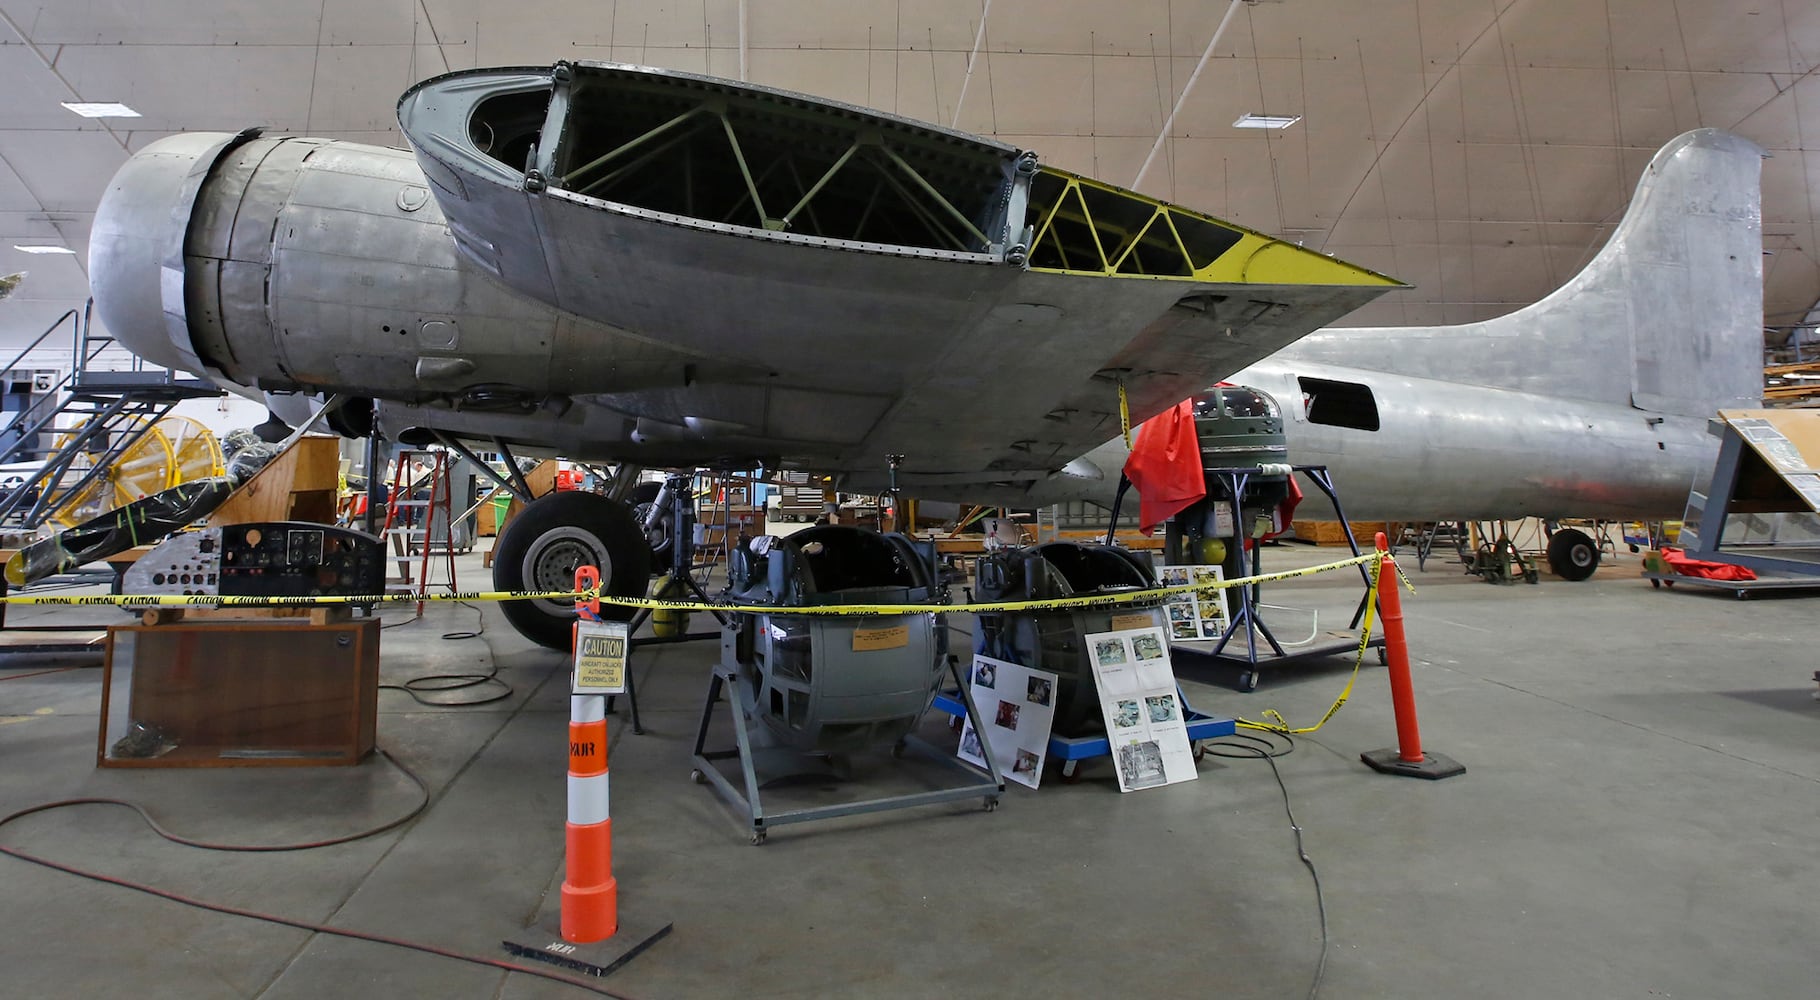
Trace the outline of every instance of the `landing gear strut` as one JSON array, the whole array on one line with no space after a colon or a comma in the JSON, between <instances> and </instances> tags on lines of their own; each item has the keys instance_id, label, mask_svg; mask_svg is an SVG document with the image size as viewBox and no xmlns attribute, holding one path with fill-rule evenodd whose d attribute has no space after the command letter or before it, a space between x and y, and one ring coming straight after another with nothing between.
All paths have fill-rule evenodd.
<instances>
[{"instance_id":1,"label":"landing gear strut","mask_svg":"<svg viewBox=\"0 0 1820 1000\"><path fill-rule=\"evenodd\" d=\"M604 594L626 597L643 597L649 581L650 547L627 505L586 491L559 491L537 499L506 525L494 551L493 580L497 590L571 591L576 568L586 564L599 567ZM521 634L543 646L566 651L571 647L572 600L524 600L505 602L501 607L507 619ZM633 609L609 605L602 608L602 617L613 620L629 620Z\"/></svg>"}]
</instances>

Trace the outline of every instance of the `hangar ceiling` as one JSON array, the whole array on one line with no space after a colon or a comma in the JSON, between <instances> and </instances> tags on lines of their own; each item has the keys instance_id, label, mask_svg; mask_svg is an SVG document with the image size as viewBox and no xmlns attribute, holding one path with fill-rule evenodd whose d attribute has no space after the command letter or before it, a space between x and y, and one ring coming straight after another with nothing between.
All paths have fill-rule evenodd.
<instances>
[{"instance_id":1,"label":"hangar ceiling","mask_svg":"<svg viewBox=\"0 0 1820 1000\"><path fill-rule=\"evenodd\" d=\"M1538 299L1570 276L1608 237L1650 155L1674 134L1705 125L1733 130L1763 145L1766 336L1780 342L1820 301L1820 4L1795 0L1247 0L916 0L276 0L0 0L0 271L31 270L20 293L0 306L0 346L18 347L87 296L87 234L102 187L129 152L171 132L249 127L399 145L394 103L408 84L446 69L573 60L617 60L746 79L948 124L1036 150L1046 162L1130 186L1164 135L1138 189L1335 254L1414 284L1355 313L1348 324L1435 324L1487 319ZM60 101L125 101L144 117L85 120L60 107ZM1283 131L1234 128L1244 113L1302 116ZM14 244L64 244L76 256L25 255ZM1162 128L1192 77L1196 79L1166 134Z\"/></svg>"}]
</instances>

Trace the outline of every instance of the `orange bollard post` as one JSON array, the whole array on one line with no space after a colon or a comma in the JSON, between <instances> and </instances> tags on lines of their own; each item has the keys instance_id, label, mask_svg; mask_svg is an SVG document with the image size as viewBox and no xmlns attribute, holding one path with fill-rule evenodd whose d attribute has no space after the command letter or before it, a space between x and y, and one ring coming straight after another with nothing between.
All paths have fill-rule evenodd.
<instances>
[{"instance_id":1,"label":"orange bollard post","mask_svg":"<svg viewBox=\"0 0 1820 1000\"><path fill-rule=\"evenodd\" d=\"M568 811L565 840L565 877L561 887L560 932L564 940L573 943L593 943L613 936L618 928L617 884L611 873L611 820L609 811L605 695L572 693L569 734ZM599 569L586 565L576 571L575 590L598 590ZM581 612L599 615L599 601L576 601L578 617L572 636L572 651L579 638Z\"/></svg>"},{"instance_id":2,"label":"orange bollard post","mask_svg":"<svg viewBox=\"0 0 1820 1000\"><path fill-rule=\"evenodd\" d=\"M1444 755L1427 753L1422 750L1399 591L1398 566L1388 555L1381 563L1378 591L1379 610L1385 637L1385 649L1399 746L1361 753L1362 761L1378 772L1436 780L1464 773L1464 766ZM1388 553L1387 535L1379 531L1375 540L1379 553Z\"/></svg>"},{"instance_id":3,"label":"orange bollard post","mask_svg":"<svg viewBox=\"0 0 1820 1000\"><path fill-rule=\"evenodd\" d=\"M612 873L611 823L608 804L606 692L623 690L628 645L625 628L611 626L583 635L579 619L572 635L571 718L569 728L568 809L565 837L564 876L554 914L546 910L525 932L502 941L506 950L517 957L549 963L596 977L608 976L670 933L674 924L634 910L623 920L618 905L617 883ZM576 571L576 591L599 592L600 577L597 568L585 565ZM599 619L599 600L576 600L578 616Z\"/></svg>"}]
</instances>

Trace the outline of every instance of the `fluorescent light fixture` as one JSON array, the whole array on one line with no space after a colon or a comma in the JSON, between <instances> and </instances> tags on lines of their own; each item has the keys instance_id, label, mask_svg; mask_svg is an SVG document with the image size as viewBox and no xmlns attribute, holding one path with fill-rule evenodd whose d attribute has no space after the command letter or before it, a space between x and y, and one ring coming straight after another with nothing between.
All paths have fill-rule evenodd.
<instances>
[{"instance_id":1,"label":"fluorescent light fixture","mask_svg":"<svg viewBox=\"0 0 1820 1000\"><path fill-rule=\"evenodd\" d=\"M1244 113L1232 125L1239 128L1280 129L1286 128L1301 120L1301 116L1268 115Z\"/></svg>"},{"instance_id":2,"label":"fluorescent light fixture","mask_svg":"<svg viewBox=\"0 0 1820 1000\"><path fill-rule=\"evenodd\" d=\"M12 249L31 254L75 254L74 250L67 247L51 245L19 245L15 244Z\"/></svg>"},{"instance_id":3,"label":"fluorescent light fixture","mask_svg":"<svg viewBox=\"0 0 1820 1000\"><path fill-rule=\"evenodd\" d=\"M89 118L134 118L141 117L140 113L122 103L114 102L60 102L63 107L79 115Z\"/></svg>"}]
</instances>

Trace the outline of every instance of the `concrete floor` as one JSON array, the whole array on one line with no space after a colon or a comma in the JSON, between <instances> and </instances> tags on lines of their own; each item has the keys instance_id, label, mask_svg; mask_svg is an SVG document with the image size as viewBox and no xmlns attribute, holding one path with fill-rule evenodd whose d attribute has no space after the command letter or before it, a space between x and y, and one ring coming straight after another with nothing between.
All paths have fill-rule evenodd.
<instances>
[{"instance_id":1,"label":"concrete floor","mask_svg":"<svg viewBox=\"0 0 1820 1000\"><path fill-rule=\"evenodd\" d=\"M1369 664L1349 705L1280 764L1325 890L1333 940L1323 997L1788 997L1813 995L1813 929L1820 926L1820 703L1814 702L1814 603L1799 596L1738 601L1715 593L1650 590L1632 556L1586 583L1491 587L1434 562L1405 601L1425 743L1466 763L1468 774L1438 784L1375 775L1356 756L1395 741L1383 669ZM698 643L635 656L648 736L613 723L615 854L623 911L673 919L675 932L602 985L636 998L1305 996L1319 949L1315 899L1266 764L1208 759L1192 783L1122 795L1104 762L1068 786L1050 776L1038 793L1014 785L995 814L975 802L781 829L755 849L720 800L687 780L687 756L713 650ZM498 942L534 917L561 877L566 707L562 657L527 645L489 607L484 639L439 639L474 622L474 610L443 604L425 620L383 633L385 680L498 666L514 696L483 708L432 709L382 691L379 744L429 784L430 807L406 828L342 847L285 854L219 854L163 843L124 810L86 807L33 816L0 831L7 845L213 901L502 957ZM549 997L586 995L573 988L411 952L209 913L0 857L0 994L25 997L315 998L336 996ZM362 829L411 809L416 791L382 758L356 768L100 771L93 766L100 671L0 669L0 812L79 794L128 797L183 835L244 843L308 841ZM1252 716L1276 706L1298 725L1316 720L1347 678L1343 663L1270 672L1257 693L1235 694L1230 670L1183 670L1190 699L1201 709ZM1328 576L1273 588L1272 603L1323 609L1323 625L1343 623L1357 580ZM1270 566L1322 562L1334 549L1272 548Z\"/></svg>"}]
</instances>

